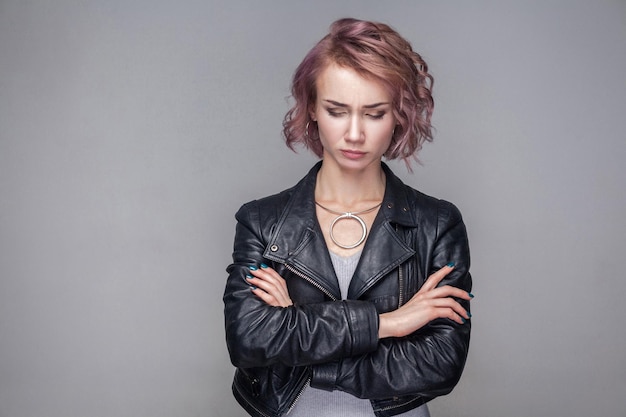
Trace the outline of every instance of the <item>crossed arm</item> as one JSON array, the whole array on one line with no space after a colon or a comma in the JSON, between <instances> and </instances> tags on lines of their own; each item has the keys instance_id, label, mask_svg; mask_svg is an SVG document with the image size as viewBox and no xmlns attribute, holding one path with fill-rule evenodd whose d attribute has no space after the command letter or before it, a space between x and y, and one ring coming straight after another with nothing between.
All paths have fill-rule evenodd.
<instances>
[{"instance_id":1,"label":"crossed arm","mask_svg":"<svg viewBox=\"0 0 626 417\"><path fill-rule=\"evenodd\" d=\"M468 313L455 298L469 300L474 296L461 289L448 285L437 287L443 278L453 270L454 265L448 265L431 274L419 291L406 303L396 310L380 314L378 334L380 339L391 337L401 337L406 336L425 326L431 321L442 318L446 318L461 324L471 317ZM280 307L287 307L293 304L290 298L285 280L273 269L262 264L260 269L251 270L248 281L252 286L253 293L268 305Z\"/></svg>"}]
</instances>

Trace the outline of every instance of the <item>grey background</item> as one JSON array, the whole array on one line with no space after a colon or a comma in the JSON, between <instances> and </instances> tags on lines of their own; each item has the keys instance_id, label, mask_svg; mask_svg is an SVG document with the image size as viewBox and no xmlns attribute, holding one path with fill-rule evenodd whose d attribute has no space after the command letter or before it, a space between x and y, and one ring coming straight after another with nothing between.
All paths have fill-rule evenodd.
<instances>
[{"instance_id":1,"label":"grey background","mask_svg":"<svg viewBox=\"0 0 626 417\"><path fill-rule=\"evenodd\" d=\"M626 318L624 265L626 196L624 184L626 97L626 3L622 1L394 1L226 2L192 1L0 0L0 417L242 416L229 391L232 372L224 342L221 298L231 251L235 211L243 202L287 188L306 172L315 159L303 152L295 156L284 147L280 134L290 76L302 57L337 17L351 16L388 22L401 32L428 61L435 77L436 141L426 146L412 176L401 164L392 164L398 174L417 189L455 202L463 212L470 235L475 282L474 331L467 369L456 391L431 403L433 416L626 416Z\"/></svg>"}]
</instances>

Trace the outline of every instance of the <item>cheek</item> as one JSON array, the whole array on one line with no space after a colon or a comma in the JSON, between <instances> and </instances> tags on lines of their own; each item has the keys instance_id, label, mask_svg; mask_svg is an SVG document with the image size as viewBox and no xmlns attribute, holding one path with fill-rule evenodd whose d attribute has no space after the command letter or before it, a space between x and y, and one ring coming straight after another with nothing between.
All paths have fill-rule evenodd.
<instances>
[{"instance_id":1,"label":"cheek","mask_svg":"<svg viewBox=\"0 0 626 417\"><path fill-rule=\"evenodd\" d=\"M340 120L330 119L322 119L318 121L318 129L321 137L323 136L327 139L332 140L336 136L341 134L344 129L342 129L342 125Z\"/></svg>"},{"instance_id":2,"label":"cheek","mask_svg":"<svg viewBox=\"0 0 626 417\"><path fill-rule=\"evenodd\" d=\"M377 126L371 131L372 135L376 138L377 142L386 143L390 143L393 132L393 125L382 124Z\"/></svg>"}]
</instances>

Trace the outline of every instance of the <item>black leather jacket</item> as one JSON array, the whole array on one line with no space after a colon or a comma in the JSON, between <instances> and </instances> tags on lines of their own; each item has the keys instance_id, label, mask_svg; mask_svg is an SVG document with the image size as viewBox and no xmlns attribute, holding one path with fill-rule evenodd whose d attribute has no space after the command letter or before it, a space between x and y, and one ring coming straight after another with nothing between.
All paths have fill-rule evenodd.
<instances>
[{"instance_id":1,"label":"black leather jacket","mask_svg":"<svg viewBox=\"0 0 626 417\"><path fill-rule=\"evenodd\" d=\"M395 310L417 292L429 275L450 262L454 262L455 268L440 285L448 284L470 291L471 285L469 250L465 227L459 211L450 203L427 196L405 185L383 164L386 175L386 189L382 206L374 222L349 288L347 300L342 301L338 284L327 248L315 214L314 191L319 162L296 186L279 194L245 204L236 214L237 224L232 264L226 269L229 274L224 296L226 339L232 363L237 367L233 384L234 397L252 416L285 416L307 384L327 390L341 390L362 398L370 399L376 416L392 416L413 409L437 396L449 393L460 378L468 351L471 323L460 325L448 319L437 319L408 337L378 339L378 318L380 313ZM252 293L245 279L249 266L266 263L286 279L293 306L285 308L270 307ZM469 312L469 303L461 299L461 303Z\"/></svg>"}]
</instances>

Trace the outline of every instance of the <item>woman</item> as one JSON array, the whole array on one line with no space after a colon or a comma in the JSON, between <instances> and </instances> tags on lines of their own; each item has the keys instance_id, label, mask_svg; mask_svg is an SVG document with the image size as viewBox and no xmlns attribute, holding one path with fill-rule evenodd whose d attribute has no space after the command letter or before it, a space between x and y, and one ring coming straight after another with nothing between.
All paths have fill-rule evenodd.
<instances>
[{"instance_id":1,"label":"woman","mask_svg":"<svg viewBox=\"0 0 626 417\"><path fill-rule=\"evenodd\" d=\"M295 104L285 117L284 132L289 148L300 142L322 159L297 185L279 194L245 204L238 212L233 257L224 297L226 336L232 363L237 367L233 384L234 395L243 408L253 416L428 416L427 401L450 392L461 376L469 347L471 283L467 236L459 211L450 203L429 197L403 184L381 160L401 158L408 164L425 140L431 140L432 79L423 60L400 35L384 24L345 19L334 22L329 33L308 54L295 72L292 88Z\"/></svg>"}]
</instances>

